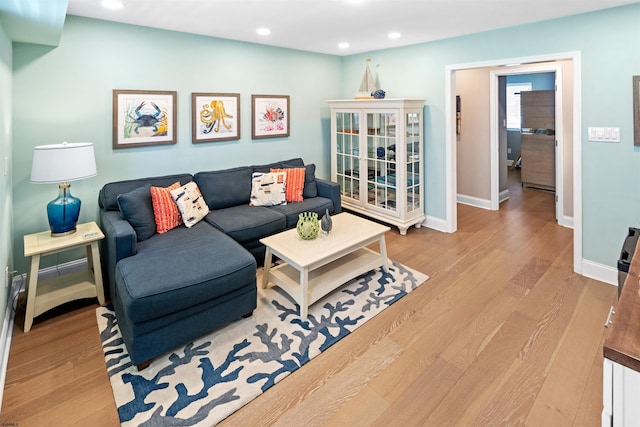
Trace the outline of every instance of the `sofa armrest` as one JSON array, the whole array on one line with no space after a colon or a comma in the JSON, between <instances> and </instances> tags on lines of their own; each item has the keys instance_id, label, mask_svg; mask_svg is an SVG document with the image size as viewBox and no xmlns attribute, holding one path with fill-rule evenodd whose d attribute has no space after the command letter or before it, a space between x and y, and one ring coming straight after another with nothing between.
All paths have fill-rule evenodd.
<instances>
[{"instance_id":1,"label":"sofa armrest","mask_svg":"<svg viewBox=\"0 0 640 427\"><path fill-rule=\"evenodd\" d=\"M340 187L338 183L333 182L326 180L316 178L318 196L330 199L332 201L334 208L333 214L337 214L342 212L341 203Z\"/></svg>"},{"instance_id":2,"label":"sofa armrest","mask_svg":"<svg viewBox=\"0 0 640 427\"><path fill-rule=\"evenodd\" d=\"M101 209L99 215L100 224L106 239L101 240L101 252L102 268L105 281L111 292L115 287L115 267L118 261L122 259L136 254L137 250L137 236L132 226L126 220L122 218L119 211L109 211Z\"/></svg>"}]
</instances>

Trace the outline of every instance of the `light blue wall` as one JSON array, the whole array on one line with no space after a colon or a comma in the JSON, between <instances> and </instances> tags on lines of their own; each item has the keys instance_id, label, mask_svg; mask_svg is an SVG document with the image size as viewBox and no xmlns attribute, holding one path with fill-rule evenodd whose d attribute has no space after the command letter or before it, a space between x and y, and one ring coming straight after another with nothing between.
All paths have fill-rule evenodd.
<instances>
[{"instance_id":1,"label":"light blue wall","mask_svg":"<svg viewBox=\"0 0 640 427\"><path fill-rule=\"evenodd\" d=\"M4 287L4 277L5 267L13 268L11 237L12 233L12 206L12 187L11 174L4 175L5 157L9 166L12 155L12 114L11 110L12 98L12 44L0 23L0 154L0 270L0 318L3 319L8 299L8 288ZM0 328L2 323L1 319Z\"/></svg>"},{"instance_id":2,"label":"light blue wall","mask_svg":"<svg viewBox=\"0 0 640 427\"><path fill-rule=\"evenodd\" d=\"M450 65L576 51L581 53L582 92L582 127L583 207L583 258L615 268L627 226L640 226L640 153L633 145L632 101L631 86L632 76L640 74L640 3L624 7L429 43L351 56L345 59L343 76L342 95L351 98L359 85L367 57L371 57L371 68L389 97L426 97L426 207L428 216L444 219L445 213L445 66ZM588 126L620 127L622 141L617 144L588 142L586 138Z\"/></svg>"},{"instance_id":3,"label":"light blue wall","mask_svg":"<svg viewBox=\"0 0 640 427\"><path fill-rule=\"evenodd\" d=\"M627 226L640 226L640 153L633 146L631 76L640 74L640 3L630 6L495 31L341 58L71 17L67 17L59 48L15 44L13 84L14 113L14 202L15 212L14 255L19 259L22 252L22 235L47 228L43 205L57 194L54 186L39 186L28 183L32 150L35 145L71 141L89 140L95 142L99 173L96 178L73 183L73 193L84 200L81 221L94 220L96 192L104 182L138 176L200 170L262 162L298 155L318 164L321 177L329 174L329 132L327 99L352 98L360 83L367 56L372 58L371 68L388 97L426 97L425 115L426 169L426 207L430 217L445 218L445 69L447 65L564 52L580 51L582 84L583 250L584 259L614 267ZM111 89L153 89L178 91L178 144L174 146L111 150ZM242 105L242 141L230 143L190 144L190 93L195 91L240 92ZM290 94L292 98L292 126L290 138L252 142L250 138L250 95L254 93ZM615 126L621 128L621 144L586 142L587 126ZM24 273L24 262L15 262Z\"/></svg>"},{"instance_id":4,"label":"light blue wall","mask_svg":"<svg viewBox=\"0 0 640 427\"><path fill-rule=\"evenodd\" d=\"M510 75L506 76L506 80L507 84L527 83L531 83L532 87L532 90L550 90L554 89L555 85L555 73L551 72L546 73L518 74Z\"/></svg>"},{"instance_id":5,"label":"light blue wall","mask_svg":"<svg viewBox=\"0 0 640 427\"><path fill-rule=\"evenodd\" d=\"M318 176L329 178L329 112L326 100L338 97L340 92L341 61L339 57L304 52L68 16L58 48L27 44L14 44L14 195L15 217L14 248L18 270L25 272L22 238L24 234L49 229L44 206L57 195L57 185L37 185L29 183L33 146L45 144L85 141L95 142L98 177L72 183L71 193L82 200L81 222L97 219L97 192L104 183L136 177L219 169L241 165L258 164L299 156L309 163L316 162ZM114 150L112 146L112 89L159 90L177 90L178 138L177 145L130 148ZM191 96L191 92L212 92L241 93L241 141L191 144ZM251 140L251 94L274 94L291 95L291 126L289 138ZM77 256L65 253L50 263L58 263Z\"/></svg>"}]
</instances>

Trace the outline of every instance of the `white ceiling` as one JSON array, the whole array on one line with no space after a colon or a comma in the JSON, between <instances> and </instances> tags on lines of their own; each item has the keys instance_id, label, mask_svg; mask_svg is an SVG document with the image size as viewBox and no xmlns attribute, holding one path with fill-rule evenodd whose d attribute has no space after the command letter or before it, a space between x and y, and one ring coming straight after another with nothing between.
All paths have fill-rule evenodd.
<instances>
[{"instance_id":1,"label":"white ceiling","mask_svg":"<svg viewBox=\"0 0 640 427\"><path fill-rule=\"evenodd\" d=\"M68 0L67 14L190 33L336 55L346 55L425 42L619 6L639 2L636 0L122 0L126 5L120 10L109 10L102 7L99 0ZM258 36L255 30L260 27L269 27L271 32L270 36ZM387 37L388 32L401 32L401 38L392 40ZM349 49L337 48L340 42L349 42Z\"/></svg>"}]
</instances>

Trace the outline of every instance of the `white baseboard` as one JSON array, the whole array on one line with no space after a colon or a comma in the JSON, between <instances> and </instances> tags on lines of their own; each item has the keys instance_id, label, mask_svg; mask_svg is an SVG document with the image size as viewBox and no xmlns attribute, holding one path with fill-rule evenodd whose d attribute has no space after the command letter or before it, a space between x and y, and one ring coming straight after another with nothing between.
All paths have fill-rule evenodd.
<instances>
[{"instance_id":1,"label":"white baseboard","mask_svg":"<svg viewBox=\"0 0 640 427\"><path fill-rule=\"evenodd\" d=\"M484 209L491 210L491 200L483 199L471 196L459 194L457 196L457 202L463 204Z\"/></svg>"},{"instance_id":2,"label":"white baseboard","mask_svg":"<svg viewBox=\"0 0 640 427\"><path fill-rule=\"evenodd\" d=\"M436 231L447 232L446 221L446 220L429 216L426 216L426 218L424 222L423 221L423 226L436 230Z\"/></svg>"},{"instance_id":3,"label":"white baseboard","mask_svg":"<svg viewBox=\"0 0 640 427\"><path fill-rule=\"evenodd\" d=\"M591 261L583 259L582 264L582 274L583 276L598 280L609 284L617 286L618 284L618 272L617 268L601 264Z\"/></svg>"},{"instance_id":4,"label":"white baseboard","mask_svg":"<svg viewBox=\"0 0 640 427\"><path fill-rule=\"evenodd\" d=\"M559 225L569 228L573 229L574 227L574 218L572 217L563 216L558 222Z\"/></svg>"},{"instance_id":5,"label":"white baseboard","mask_svg":"<svg viewBox=\"0 0 640 427\"><path fill-rule=\"evenodd\" d=\"M10 351L17 299L17 295L23 290L25 282L21 275L13 278L8 301L7 302L2 329L0 336L0 415L2 409L3 393L6 380L6 374L8 367L8 363Z\"/></svg>"},{"instance_id":6,"label":"white baseboard","mask_svg":"<svg viewBox=\"0 0 640 427\"><path fill-rule=\"evenodd\" d=\"M11 288L6 306L5 314L0 337L0 415L2 410L3 393L6 379L6 374L8 367L8 362L10 351L17 299L18 294L23 291L26 284L26 273L13 277ZM83 270L87 268L88 262L87 258L84 258L55 266L46 268L39 271L38 280L42 280L52 278L61 275Z\"/></svg>"},{"instance_id":7,"label":"white baseboard","mask_svg":"<svg viewBox=\"0 0 640 427\"><path fill-rule=\"evenodd\" d=\"M510 198L510 194L508 189L507 189L500 192L498 198L498 202L501 203L504 201L509 199Z\"/></svg>"}]
</instances>

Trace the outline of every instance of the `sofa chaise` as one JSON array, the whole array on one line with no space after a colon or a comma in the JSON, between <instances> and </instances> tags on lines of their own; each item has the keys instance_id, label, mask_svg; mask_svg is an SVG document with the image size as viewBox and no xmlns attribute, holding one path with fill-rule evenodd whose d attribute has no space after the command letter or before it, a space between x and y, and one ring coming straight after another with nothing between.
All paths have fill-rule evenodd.
<instances>
[{"instance_id":1,"label":"sofa chaise","mask_svg":"<svg viewBox=\"0 0 640 427\"><path fill-rule=\"evenodd\" d=\"M257 303L256 268L263 263L265 247L258 241L264 237L295 227L299 213L310 211L323 215L327 209L332 215L342 211L338 184L315 178L315 165L304 165L302 159L297 158L265 165L239 167L230 169L135 179L104 184L99 194L99 221L106 238L100 244L105 281L121 332L132 363L142 369L155 357L243 316L250 316ZM166 232L157 233L150 187L168 187L175 183L184 184L194 181L209 210L203 219L191 226L180 225ZM250 206L253 174L288 168L304 168L303 201L272 206Z\"/></svg>"}]
</instances>

